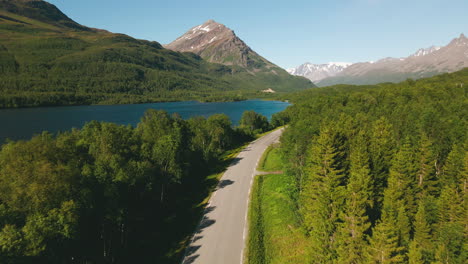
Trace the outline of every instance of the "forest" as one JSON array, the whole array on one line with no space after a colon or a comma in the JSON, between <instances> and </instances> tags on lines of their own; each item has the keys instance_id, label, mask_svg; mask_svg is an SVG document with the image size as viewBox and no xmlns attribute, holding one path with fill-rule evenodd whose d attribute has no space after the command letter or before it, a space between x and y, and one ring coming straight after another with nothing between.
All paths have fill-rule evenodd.
<instances>
[{"instance_id":1,"label":"forest","mask_svg":"<svg viewBox=\"0 0 468 264\"><path fill-rule=\"evenodd\" d=\"M458 72L419 80L407 80L398 84L386 83L369 86L340 85L301 92L290 98L293 103L283 114L290 123L281 140L281 151L286 174L294 180L288 191L295 205L295 211L300 217L300 224L307 242L304 254L308 254L313 263L468 263L467 183L468 177L468 149L467 132L468 100L468 68Z\"/></svg>"},{"instance_id":2,"label":"forest","mask_svg":"<svg viewBox=\"0 0 468 264\"><path fill-rule=\"evenodd\" d=\"M150 109L144 115L136 127L93 121L81 128L55 135L45 132L25 141L9 141L0 148L0 263L179 263L182 253L200 218L208 196L218 183L218 176L233 159L226 157L226 153L236 154L243 145L281 121L277 116L271 126L265 117L252 111L244 112L239 126L233 127L229 118L223 114L217 114L206 118L198 116L184 121L178 115Z\"/></svg>"},{"instance_id":3,"label":"forest","mask_svg":"<svg viewBox=\"0 0 468 264\"><path fill-rule=\"evenodd\" d=\"M0 0L0 108L69 105L137 103L190 100L209 101L234 101L252 97L265 96L259 91L270 88L278 92L296 91L314 87L310 81L304 78L289 75L286 71L276 72L265 71L253 73L239 66L229 66L207 62L193 53L179 53L164 48L159 42L136 39L126 35L113 33L104 30L85 27L73 21L53 5L44 1L20 1Z\"/></svg>"}]
</instances>

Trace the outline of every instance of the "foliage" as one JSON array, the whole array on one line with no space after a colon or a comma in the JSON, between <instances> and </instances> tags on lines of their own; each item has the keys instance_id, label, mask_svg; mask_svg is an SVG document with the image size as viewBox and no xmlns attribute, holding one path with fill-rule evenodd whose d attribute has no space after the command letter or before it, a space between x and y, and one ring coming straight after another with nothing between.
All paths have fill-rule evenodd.
<instances>
[{"instance_id":1,"label":"foliage","mask_svg":"<svg viewBox=\"0 0 468 264\"><path fill-rule=\"evenodd\" d=\"M228 117L220 113L207 118L200 117L184 120L177 115L171 116L164 111L148 110L136 127L93 121L80 128L54 136L45 132L27 141L11 141L3 145L0 152L0 262L9 261L16 263L69 263L71 258L74 263L80 263L177 262L185 242L191 234L204 207L203 202L216 185L216 179L206 176L221 173L230 161L223 158L224 153L252 139L241 130L233 128Z\"/></svg>"},{"instance_id":2,"label":"foliage","mask_svg":"<svg viewBox=\"0 0 468 264\"><path fill-rule=\"evenodd\" d=\"M268 121L266 117L253 111L245 111L242 115L240 122L240 128L247 132L247 133L252 135L262 133L268 130L269 129L269 125Z\"/></svg>"},{"instance_id":3,"label":"foliage","mask_svg":"<svg viewBox=\"0 0 468 264\"><path fill-rule=\"evenodd\" d=\"M289 98L294 104L281 114L291 119L281 141L285 171L295 183L288 189L298 206L297 212L301 214L310 249L307 254L317 263L466 263L468 259L466 252L466 190L468 146L467 125L468 108L466 96L468 91L468 68L458 72L396 84L387 83L369 86L340 85L301 92Z\"/></svg>"}]
</instances>

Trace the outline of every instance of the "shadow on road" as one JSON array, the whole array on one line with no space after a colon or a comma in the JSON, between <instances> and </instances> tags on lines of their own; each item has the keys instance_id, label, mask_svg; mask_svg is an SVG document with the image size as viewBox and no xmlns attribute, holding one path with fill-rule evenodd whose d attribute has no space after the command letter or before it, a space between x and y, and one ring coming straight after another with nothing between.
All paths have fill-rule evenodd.
<instances>
[{"instance_id":1,"label":"shadow on road","mask_svg":"<svg viewBox=\"0 0 468 264\"><path fill-rule=\"evenodd\" d=\"M227 180L221 180L218 185L216 189L218 190L230 185L234 184L234 181L226 179Z\"/></svg>"},{"instance_id":2,"label":"shadow on road","mask_svg":"<svg viewBox=\"0 0 468 264\"><path fill-rule=\"evenodd\" d=\"M198 253L197 255L193 255L189 257L186 258L183 262L183 264L190 264L194 262L199 256Z\"/></svg>"},{"instance_id":3,"label":"shadow on road","mask_svg":"<svg viewBox=\"0 0 468 264\"><path fill-rule=\"evenodd\" d=\"M236 158L232 158L230 161L230 165L228 166L233 166L239 163L243 158L238 157L234 157Z\"/></svg>"},{"instance_id":4,"label":"shadow on road","mask_svg":"<svg viewBox=\"0 0 468 264\"><path fill-rule=\"evenodd\" d=\"M194 245L195 242L203 238L203 236L201 235L197 235L195 236L194 236L189 246L187 247L185 255L186 256L182 263L185 264L193 263L199 256L199 254L195 254L201 246L197 245ZM216 221L207 217L208 214L213 211L216 207L214 206L210 206L205 209L204 214L197 231L196 230L196 234L200 234L206 228L214 224Z\"/></svg>"}]
</instances>

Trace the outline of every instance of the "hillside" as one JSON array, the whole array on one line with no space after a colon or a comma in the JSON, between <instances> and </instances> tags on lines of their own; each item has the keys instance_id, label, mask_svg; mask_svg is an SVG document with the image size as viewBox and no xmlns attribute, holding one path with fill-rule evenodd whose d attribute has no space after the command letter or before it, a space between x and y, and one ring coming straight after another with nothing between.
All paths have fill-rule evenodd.
<instances>
[{"instance_id":1,"label":"hillside","mask_svg":"<svg viewBox=\"0 0 468 264\"><path fill-rule=\"evenodd\" d=\"M43 1L21 0L9 1L1 0L0 5L0 107L8 107L110 103L148 102L174 100L209 100L216 99L231 100L249 95L254 96L263 89L270 88L286 91L305 89L314 86L309 82L301 78L293 78L278 76L256 76L240 68L207 62L195 54L175 52L164 48L158 43L153 41L140 40L124 35L86 27L74 22L53 5Z\"/></svg>"},{"instance_id":2,"label":"hillside","mask_svg":"<svg viewBox=\"0 0 468 264\"><path fill-rule=\"evenodd\" d=\"M462 33L458 38L454 38L448 45L441 47L431 47L424 49L420 49L410 56L402 58L386 58L373 62L365 62L352 64L335 76L324 79L316 83L319 86L327 86L337 84L374 84L384 82L399 82L408 78L417 79L425 77L429 77L443 73L448 73L460 70L468 66L468 38Z\"/></svg>"},{"instance_id":3,"label":"hillside","mask_svg":"<svg viewBox=\"0 0 468 264\"><path fill-rule=\"evenodd\" d=\"M231 66L236 74L241 74L243 79L250 80L243 82L243 85L259 85L258 80L267 85L266 89L271 88L276 91L288 91L295 87L299 87L303 85L308 81L300 77L292 77L284 70L261 56L253 50L228 27L213 20L209 20L204 23L192 28L171 43L163 46L169 49L180 52L189 52L197 54L207 61L214 63L219 63L227 66ZM289 85L292 83L296 84L293 86Z\"/></svg>"}]
</instances>

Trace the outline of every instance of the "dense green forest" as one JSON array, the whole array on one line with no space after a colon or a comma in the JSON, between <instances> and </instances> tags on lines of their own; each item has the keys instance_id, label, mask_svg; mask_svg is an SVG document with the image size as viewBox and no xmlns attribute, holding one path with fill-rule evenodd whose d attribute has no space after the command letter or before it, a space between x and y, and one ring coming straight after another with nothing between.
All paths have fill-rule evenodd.
<instances>
[{"instance_id":1,"label":"dense green forest","mask_svg":"<svg viewBox=\"0 0 468 264\"><path fill-rule=\"evenodd\" d=\"M271 88L280 92L299 90L314 87L312 83L304 78L292 76L286 73L254 73L240 67L209 63L193 53L179 53L164 49L158 42L134 39L128 36L82 26L70 19L54 6L44 1L0 0L0 108L53 105L107 104L191 100L211 101L216 100L239 100L260 95L263 89Z\"/></svg>"},{"instance_id":2,"label":"dense green forest","mask_svg":"<svg viewBox=\"0 0 468 264\"><path fill-rule=\"evenodd\" d=\"M257 133L262 133L271 128L266 118L252 111L246 111L242 117L240 127L233 127L227 115L217 114L208 118L196 117L185 121L176 115L170 116L165 111L147 110L137 127L92 121L82 128L59 134L55 136L45 132L26 141L8 142L1 147L0 156L0 263L177 263L199 220L208 196L218 182L218 176L232 160L226 157L226 151L232 150L253 139Z\"/></svg>"},{"instance_id":3,"label":"dense green forest","mask_svg":"<svg viewBox=\"0 0 468 264\"><path fill-rule=\"evenodd\" d=\"M467 124L468 108L468 67L461 71L416 81L408 80L398 84L387 83L369 86L341 85L302 92L291 98L294 105L288 108L283 115L291 120L282 138L281 148L286 172L293 180L289 193L295 202L307 244L303 254L308 254L313 263L468 263L468 225L467 210L468 150Z\"/></svg>"}]
</instances>

